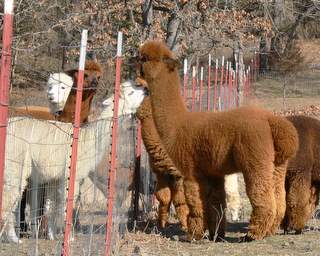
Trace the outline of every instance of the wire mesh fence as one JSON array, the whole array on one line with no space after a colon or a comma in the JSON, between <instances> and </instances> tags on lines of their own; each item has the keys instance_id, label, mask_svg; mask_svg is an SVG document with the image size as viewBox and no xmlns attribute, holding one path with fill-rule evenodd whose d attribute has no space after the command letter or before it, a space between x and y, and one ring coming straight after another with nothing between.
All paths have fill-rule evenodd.
<instances>
[{"instance_id":1,"label":"wire mesh fence","mask_svg":"<svg viewBox=\"0 0 320 256\"><path fill-rule=\"evenodd\" d=\"M71 199L73 206L69 255L106 255L106 231L111 233L111 253L117 256L125 232L140 223L145 223L151 218L157 217L154 193L156 181L149 164L148 154L142 143L136 119L133 115L122 115L120 112L119 116L107 118L97 115L88 123L82 125L80 130L74 194L72 198L67 199L70 175L69 171L72 141L74 134L72 124L53 121L47 121L26 117L11 117L7 128L4 183L2 224L0 232L1 239L14 243L8 244L10 252L24 253L28 252L34 256L45 252L54 255L60 254L64 245L64 235L66 223L66 202ZM318 97L320 93L320 74L318 69L284 76L278 71L270 71L266 73L259 73L256 58L250 67L244 70L242 79L240 78L236 63L225 63L221 59L214 62L215 67L211 67L211 56L208 66L183 70L181 89L187 108L191 111L225 111L240 106L240 97L258 95L277 97L284 99L299 97L305 98ZM112 147L112 126L115 119L118 123L117 148L116 161L115 184L110 184L111 153ZM106 229L107 219L112 214L111 230ZM114 202L110 213L107 209L110 203L107 198ZM110 185L114 186L114 190L110 190ZM241 79L242 81L241 90L239 83ZM121 75L117 73L117 80ZM115 191L111 195L108 191ZM23 244L18 243L21 239Z\"/></svg>"}]
</instances>

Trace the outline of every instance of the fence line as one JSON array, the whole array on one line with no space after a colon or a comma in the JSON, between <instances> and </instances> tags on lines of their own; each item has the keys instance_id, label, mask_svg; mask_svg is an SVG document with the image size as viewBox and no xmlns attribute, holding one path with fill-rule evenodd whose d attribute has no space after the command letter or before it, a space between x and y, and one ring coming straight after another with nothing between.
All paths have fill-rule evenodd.
<instances>
[{"instance_id":1,"label":"fence line","mask_svg":"<svg viewBox=\"0 0 320 256\"><path fill-rule=\"evenodd\" d=\"M227 62L227 65L224 65L224 57L221 62L222 64L220 71L221 76L220 83L220 89L218 93L218 83L219 73L218 60L216 60L216 65L214 71L214 87L211 86L211 54L209 57L207 79L207 89L204 88L204 67L201 67L199 87L197 84L196 76L197 72L195 66L193 66L192 73L192 98L191 107L193 111L205 109L210 110L216 110L218 97L225 110L229 109L235 106L236 100L232 101L233 93L237 99L237 67L234 72L231 67L231 62ZM105 255L110 255L112 244L111 242L114 230L111 225L114 223L113 216L120 214L117 208L113 209L115 194L116 177L115 176L116 168L118 173L117 149L118 141L118 133L119 119L118 112L120 81L120 76L122 56L121 51L122 47L121 43L122 35L119 31L118 40L118 50L116 62L116 75L115 84L114 105L112 135L111 158L108 180L107 207L107 216L105 233ZM72 151L73 151L71 163L67 204L66 224L64 236L63 248L62 255L70 255L70 233L72 226L72 212L74 196L74 189L76 161L75 157L77 152L76 148L79 130L79 126L77 116L80 113L76 111L76 118L74 126L74 139ZM84 64L83 53L81 52L80 57L77 98L78 103L82 90L80 85L83 81L83 69ZM186 68L183 73L183 83L182 90L186 103L189 103L188 94L188 73ZM143 154L141 148L141 126L138 124L138 137L136 147L136 158L141 158ZM150 175L146 175L144 186L147 196L149 196L149 185L151 179ZM135 207L139 207L139 196L135 196ZM136 190L137 195L140 191L140 184ZM251 81L247 77L245 85ZM213 103L211 108L211 98L213 94ZM249 77L248 72L251 73L249 68L246 75ZM91 248L91 239L89 246ZM207 100L203 100L204 96ZM81 45L81 50L84 48ZM138 216L135 213L135 218ZM126 147L129 145L122 145ZM195 108L199 105L198 109ZM149 209L151 207L145 207Z\"/></svg>"}]
</instances>

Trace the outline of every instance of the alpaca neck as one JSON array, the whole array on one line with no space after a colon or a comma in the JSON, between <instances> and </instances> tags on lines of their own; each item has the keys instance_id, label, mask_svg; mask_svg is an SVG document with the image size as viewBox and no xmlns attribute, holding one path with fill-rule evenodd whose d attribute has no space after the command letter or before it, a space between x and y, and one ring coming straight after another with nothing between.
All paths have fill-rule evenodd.
<instances>
[{"instance_id":1,"label":"alpaca neck","mask_svg":"<svg viewBox=\"0 0 320 256\"><path fill-rule=\"evenodd\" d=\"M64 108L62 112L59 116L58 119L59 121L68 122L73 122L74 120L76 105L76 95L72 95L70 94L68 98ZM89 115L91 104L94 94L84 94L82 98L81 105L80 119L80 123L88 122L87 121Z\"/></svg>"},{"instance_id":2,"label":"alpaca neck","mask_svg":"<svg viewBox=\"0 0 320 256\"><path fill-rule=\"evenodd\" d=\"M164 74L162 73L156 78L149 82L150 94L154 121L162 141L164 144L166 140L175 135L176 128L178 123L182 120L187 111L186 107L180 94L180 80L178 75L176 71Z\"/></svg>"}]
</instances>

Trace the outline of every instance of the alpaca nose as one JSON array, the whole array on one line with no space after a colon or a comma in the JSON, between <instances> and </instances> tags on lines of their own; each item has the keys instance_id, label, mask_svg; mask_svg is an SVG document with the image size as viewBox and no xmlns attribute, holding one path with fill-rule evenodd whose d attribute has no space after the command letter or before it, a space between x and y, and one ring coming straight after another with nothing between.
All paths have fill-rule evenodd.
<instances>
[{"instance_id":1,"label":"alpaca nose","mask_svg":"<svg viewBox=\"0 0 320 256\"><path fill-rule=\"evenodd\" d=\"M91 84L92 87L96 88L98 84L98 79L97 78L93 78Z\"/></svg>"},{"instance_id":2,"label":"alpaca nose","mask_svg":"<svg viewBox=\"0 0 320 256\"><path fill-rule=\"evenodd\" d=\"M143 91L145 96L149 96L149 92L148 88L144 87Z\"/></svg>"},{"instance_id":3,"label":"alpaca nose","mask_svg":"<svg viewBox=\"0 0 320 256\"><path fill-rule=\"evenodd\" d=\"M47 97L49 100L53 100L54 99L53 94L53 92L52 94L49 90L47 93Z\"/></svg>"}]
</instances>

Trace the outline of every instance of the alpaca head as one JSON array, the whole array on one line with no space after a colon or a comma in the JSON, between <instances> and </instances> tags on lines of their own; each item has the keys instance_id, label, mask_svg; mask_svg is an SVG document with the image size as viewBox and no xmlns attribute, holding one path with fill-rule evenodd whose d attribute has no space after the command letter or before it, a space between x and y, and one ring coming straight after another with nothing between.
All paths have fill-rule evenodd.
<instances>
[{"instance_id":1,"label":"alpaca head","mask_svg":"<svg viewBox=\"0 0 320 256\"><path fill-rule=\"evenodd\" d=\"M70 93L71 89L73 85L73 78L64 73L53 73L55 74L50 74L47 84L47 97L49 102L49 106L50 112L54 114L59 112L63 110L68 97Z\"/></svg>"},{"instance_id":2,"label":"alpaca head","mask_svg":"<svg viewBox=\"0 0 320 256\"><path fill-rule=\"evenodd\" d=\"M122 83L120 88L119 109L119 115L123 115L128 114L135 113L137 109L140 105L144 98L146 94L146 90L142 87L140 87L136 86L135 82L130 80L129 80ZM107 110L113 109L113 101L114 97L113 95L107 99L103 101L102 105L104 106L104 111L102 112L107 112Z\"/></svg>"},{"instance_id":3,"label":"alpaca head","mask_svg":"<svg viewBox=\"0 0 320 256\"><path fill-rule=\"evenodd\" d=\"M102 69L101 65L97 62L93 60L87 60L85 64L84 75L84 81L83 83L84 93L88 93L87 92L91 93L96 91L98 84L99 81L102 74ZM66 71L67 74L72 77L74 81L73 88L77 88L78 74L78 70L76 69L72 69L74 70L70 70ZM72 90L72 94L76 94L76 90Z\"/></svg>"},{"instance_id":4,"label":"alpaca head","mask_svg":"<svg viewBox=\"0 0 320 256\"><path fill-rule=\"evenodd\" d=\"M167 46L163 42L157 41L147 41L140 47L139 52L137 59L136 71L137 73L137 83L144 85L146 85L148 81L159 77L162 71L170 72L175 71L179 64L174 55Z\"/></svg>"}]
</instances>

